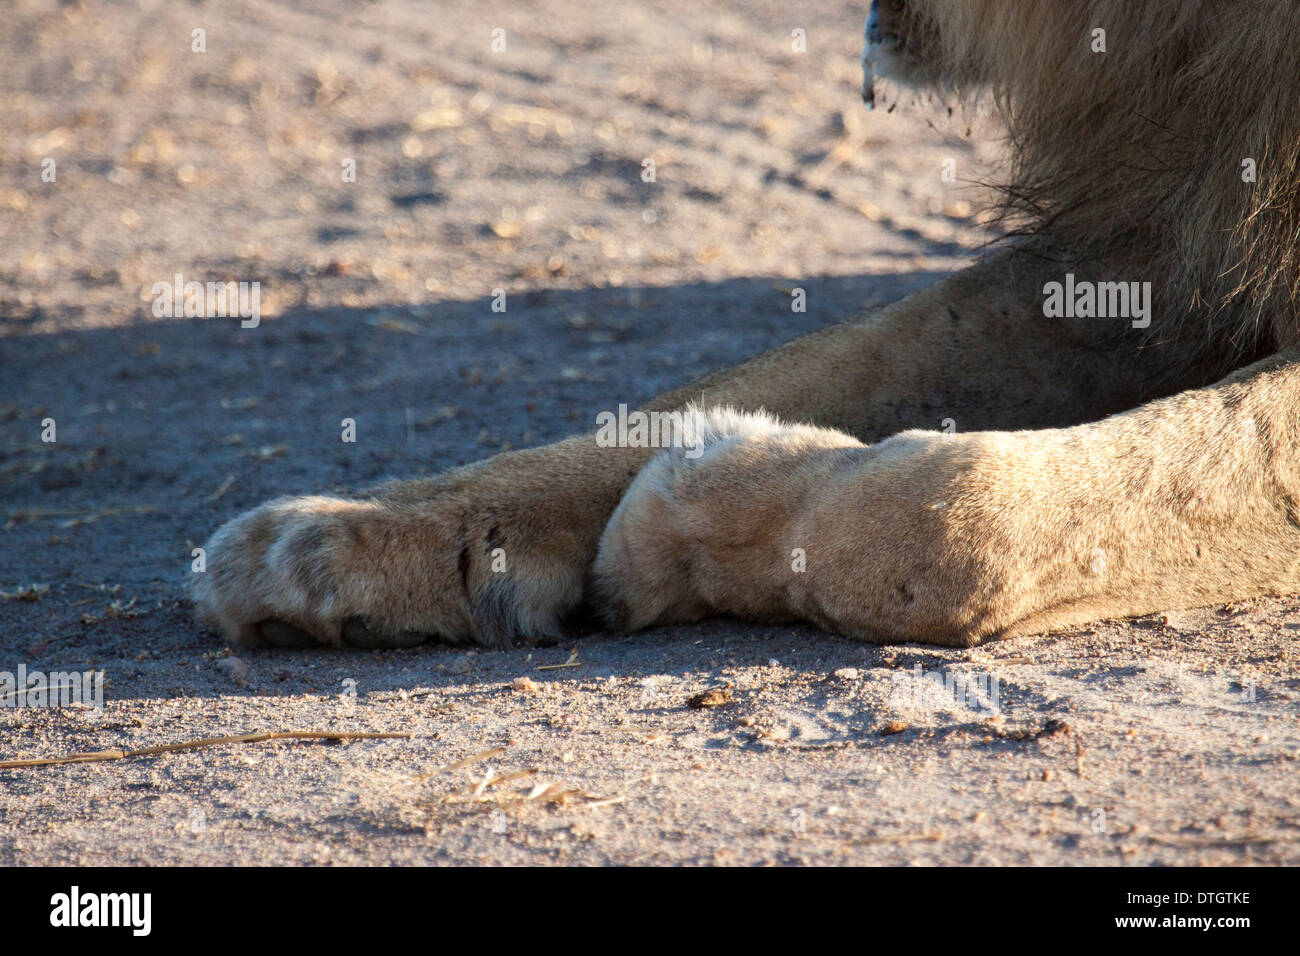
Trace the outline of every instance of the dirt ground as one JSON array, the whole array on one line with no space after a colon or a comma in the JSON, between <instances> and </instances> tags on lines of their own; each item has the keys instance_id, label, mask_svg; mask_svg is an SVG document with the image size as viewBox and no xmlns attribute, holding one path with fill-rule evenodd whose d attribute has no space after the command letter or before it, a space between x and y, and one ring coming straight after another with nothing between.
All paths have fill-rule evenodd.
<instances>
[{"instance_id":1,"label":"dirt ground","mask_svg":"<svg viewBox=\"0 0 1300 956\"><path fill-rule=\"evenodd\" d=\"M0 863L769 863L1230 865L1300 863L1300 679L1296 672L1300 601L1275 601L1170 613L964 651L861 645L806 628L715 623L629 635L579 635L562 647L464 653L436 647L379 653L235 651L193 624L181 597L193 547L236 512L279 494L361 488L385 477L423 474L592 426L593 417L911 291L969 262L987 238L972 186L998 152L973 119L893 94L869 114L857 95L863 4L747 2L377 2L65 3L15 0L0 44L0 620L0 671L104 670L104 708L0 708L0 759L48 757L267 730L405 732L409 739L240 744L95 763L0 770ZM261 282L262 320L154 317L152 286L184 278ZM987 698L941 691L925 672L983 680ZM341 419L356 420L357 442L340 441Z\"/></svg>"}]
</instances>

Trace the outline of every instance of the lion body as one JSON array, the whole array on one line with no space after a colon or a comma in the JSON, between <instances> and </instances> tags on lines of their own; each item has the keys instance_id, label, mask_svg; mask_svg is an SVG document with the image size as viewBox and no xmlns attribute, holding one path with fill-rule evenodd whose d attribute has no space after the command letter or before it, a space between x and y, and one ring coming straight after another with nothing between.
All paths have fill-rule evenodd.
<instances>
[{"instance_id":1,"label":"lion body","mask_svg":"<svg viewBox=\"0 0 1300 956\"><path fill-rule=\"evenodd\" d=\"M649 403L648 412L699 408L708 440L695 458L673 448L606 447L589 435L496 458L431 480L394 483L357 502L325 497L281 499L232 520L208 544L208 569L191 589L201 618L237 641L282 645L406 646L428 638L495 645L556 634L566 613L589 602L613 624L635 628L725 614L753 620L803 620L865 640L961 644L1180 606L1300 591L1300 320L1300 7L1266 1L1137 3L1116 0L915 0L892 4L879 31L894 47L889 63L949 96L988 96L1007 126L1010 158L998 195L1015 240L975 265L907 299L804 338ZM1045 289L1067 281L1150 284L1149 313L1141 323L1044 310ZM957 432L917 431L950 418Z\"/></svg>"}]
</instances>

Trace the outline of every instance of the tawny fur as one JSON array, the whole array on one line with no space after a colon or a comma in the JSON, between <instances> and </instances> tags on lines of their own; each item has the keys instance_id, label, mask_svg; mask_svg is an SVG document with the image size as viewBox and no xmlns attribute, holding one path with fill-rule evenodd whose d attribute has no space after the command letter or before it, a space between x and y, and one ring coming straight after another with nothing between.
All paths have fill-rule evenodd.
<instances>
[{"instance_id":1,"label":"tawny fur","mask_svg":"<svg viewBox=\"0 0 1300 956\"><path fill-rule=\"evenodd\" d=\"M1244 358L1297 344L1300 325L1300 4L1247 0L907 0L904 27L928 36L926 75L949 95L988 98L1007 127L1012 159L1000 189L1004 213L1028 239L1025 249L1060 259L1062 270L1101 263L1109 273L1130 273L1155 282L1159 311L1150 328L1155 336L1189 335L1211 355L1222 373ZM1092 30L1105 30L1105 53L1093 51ZM1243 182L1243 161L1255 163L1256 182Z\"/></svg>"},{"instance_id":2,"label":"tawny fur","mask_svg":"<svg viewBox=\"0 0 1300 956\"><path fill-rule=\"evenodd\" d=\"M558 634L564 616L586 600L614 624L632 628L726 614L752 620L803 620L865 640L962 644L1169 608L1300 591L1300 371L1297 367L1300 214L1300 6L1268 0L910 0L889 5L893 66L945 97L987 98L1006 123L1011 158L998 194L1015 239L971 267L903 301L824 330L652 401L648 410L700 409L704 454L599 446L591 434L462 468L433 480L393 483L354 503L332 498L282 499L228 522L208 543L208 569L191 583L198 614L233 641L402 647L428 638L495 645ZM1149 329L1114 320L1046 318L1043 286L1070 271L1085 279L1152 282L1154 309ZM1106 52L1092 51L1092 30L1106 30ZM1255 161L1256 182L1242 181L1244 159ZM935 431L946 418L956 422L956 434Z\"/></svg>"}]
</instances>

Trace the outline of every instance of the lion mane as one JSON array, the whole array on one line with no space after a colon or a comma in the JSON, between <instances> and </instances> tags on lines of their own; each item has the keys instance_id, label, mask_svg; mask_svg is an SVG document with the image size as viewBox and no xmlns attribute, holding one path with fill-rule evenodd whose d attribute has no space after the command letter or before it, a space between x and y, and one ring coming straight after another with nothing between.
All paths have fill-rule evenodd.
<instances>
[{"instance_id":1,"label":"lion mane","mask_svg":"<svg viewBox=\"0 0 1300 956\"><path fill-rule=\"evenodd\" d=\"M1215 375L1300 339L1300 4L1268 0L908 0L899 9L928 79L944 93L989 102L1008 132L1009 162L1005 178L995 184L1002 218L1024 251L1060 259L1063 268L1127 273L1153 282L1156 318L1150 333L1192 345Z\"/></svg>"}]
</instances>

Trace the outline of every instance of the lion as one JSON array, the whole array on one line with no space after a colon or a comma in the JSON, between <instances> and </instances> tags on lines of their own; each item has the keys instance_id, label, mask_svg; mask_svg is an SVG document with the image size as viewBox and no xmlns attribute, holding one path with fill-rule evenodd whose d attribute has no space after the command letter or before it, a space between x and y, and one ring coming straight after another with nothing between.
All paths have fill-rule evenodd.
<instances>
[{"instance_id":1,"label":"lion","mask_svg":"<svg viewBox=\"0 0 1300 956\"><path fill-rule=\"evenodd\" d=\"M896 0L873 4L867 39L868 99L876 78L927 90L944 101L981 101L1005 128L1009 160L991 200L1007 231L974 265L896 303L873 309L652 400L643 412L679 412L689 440L668 444L597 442L591 433L456 469L434 478L386 484L361 497L282 497L230 520L207 542L207 570L192 577L197 616L236 643L278 646L406 647L429 640L490 646L557 639L574 613L595 612L612 628L637 629L724 616L759 622L806 622L855 639L959 646L1169 609L1300 593L1300 19L1300 5L1261 0L1134 3L1129 0Z\"/></svg>"}]
</instances>

